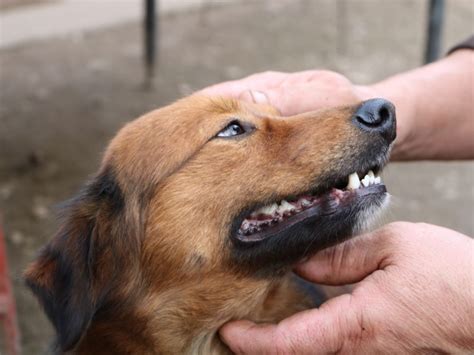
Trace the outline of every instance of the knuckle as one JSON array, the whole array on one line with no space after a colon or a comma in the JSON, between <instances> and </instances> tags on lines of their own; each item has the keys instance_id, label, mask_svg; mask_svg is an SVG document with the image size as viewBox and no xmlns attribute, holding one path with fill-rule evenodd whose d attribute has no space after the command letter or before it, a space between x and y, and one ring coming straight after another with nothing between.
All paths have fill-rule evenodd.
<instances>
[{"instance_id":1,"label":"knuckle","mask_svg":"<svg viewBox=\"0 0 474 355\"><path fill-rule=\"evenodd\" d=\"M406 222L396 221L398 222L393 222L387 225L382 229L383 231L383 235L386 239L393 240L397 238L404 237L406 234L406 232L413 229L414 224L410 222Z\"/></svg>"},{"instance_id":2,"label":"knuckle","mask_svg":"<svg viewBox=\"0 0 474 355\"><path fill-rule=\"evenodd\" d=\"M324 270L328 270L322 275L324 280L328 280L333 278L340 274L349 260L351 254L352 244L353 243L347 242L341 244L327 249L323 251L324 255L323 254L324 266Z\"/></svg>"},{"instance_id":3,"label":"knuckle","mask_svg":"<svg viewBox=\"0 0 474 355\"><path fill-rule=\"evenodd\" d=\"M421 223L401 222L393 222L386 226L383 230L384 245L393 255L404 256L410 255L412 251L417 250L424 239L429 234L428 231L429 225Z\"/></svg>"},{"instance_id":4,"label":"knuckle","mask_svg":"<svg viewBox=\"0 0 474 355\"><path fill-rule=\"evenodd\" d=\"M311 77L316 80L321 80L327 82L327 83L337 85L348 84L351 82L344 76L336 72L327 70L319 70L311 73Z\"/></svg>"},{"instance_id":5,"label":"knuckle","mask_svg":"<svg viewBox=\"0 0 474 355\"><path fill-rule=\"evenodd\" d=\"M268 70L258 74L265 78L277 77L285 75L285 73L277 71L269 70Z\"/></svg>"},{"instance_id":6,"label":"knuckle","mask_svg":"<svg viewBox=\"0 0 474 355\"><path fill-rule=\"evenodd\" d=\"M395 221L397 222L393 222L387 225L388 227L396 230L400 229L404 229L409 228L409 227L414 225L414 223L402 221Z\"/></svg>"},{"instance_id":7,"label":"knuckle","mask_svg":"<svg viewBox=\"0 0 474 355\"><path fill-rule=\"evenodd\" d=\"M263 75L277 75L282 74L282 72L271 70L267 70L263 72Z\"/></svg>"},{"instance_id":8,"label":"knuckle","mask_svg":"<svg viewBox=\"0 0 474 355\"><path fill-rule=\"evenodd\" d=\"M422 222L418 223L417 223L412 226L416 227L422 231L427 231L425 230L431 229L432 226L430 224Z\"/></svg>"},{"instance_id":9,"label":"knuckle","mask_svg":"<svg viewBox=\"0 0 474 355\"><path fill-rule=\"evenodd\" d=\"M419 239L432 238L433 236L433 226L427 223L417 223L413 225L411 232L411 233Z\"/></svg>"},{"instance_id":10,"label":"knuckle","mask_svg":"<svg viewBox=\"0 0 474 355\"><path fill-rule=\"evenodd\" d=\"M345 244L341 245L331 248L327 250L329 263L331 271L337 273L341 269L341 265L343 258L344 252L345 254L344 249L346 244L344 243Z\"/></svg>"},{"instance_id":11,"label":"knuckle","mask_svg":"<svg viewBox=\"0 0 474 355\"><path fill-rule=\"evenodd\" d=\"M349 80L344 76L336 72L331 71L327 70L309 70L305 71L289 74L285 81L285 84L290 85L305 83L313 83L321 85L327 87L345 87L351 84Z\"/></svg>"},{"instance_id":12,"label":"knuckle","mask_svg":"<svg viewBox=\"0 0 474 355\"><path fill-rule=\"evenodd\" d=\"M373 241L374 245L376 245L380 255L385 256L381 259L380 264L385 264L387 257L391 255L398 250L400 246L403 242L400 237L404 234L399 232L406 227L402 224L405 222L392 222L375 231L374 233L370 235Z\"/></svg>"},{"instance_id":13,"label":"knuckle","mask_svg":"<svg viewBox=\"0 0 474 355\"><path fill-rule=\"evenodd\" d=\"M402 239L408 238L412 239L413 237L422 235L429 227L429 224L424 223L420 223L404 222L398 221L400 222L394 222L389 225L389 229L393 238L395 236Z\"/></svg>"}]
</instances>

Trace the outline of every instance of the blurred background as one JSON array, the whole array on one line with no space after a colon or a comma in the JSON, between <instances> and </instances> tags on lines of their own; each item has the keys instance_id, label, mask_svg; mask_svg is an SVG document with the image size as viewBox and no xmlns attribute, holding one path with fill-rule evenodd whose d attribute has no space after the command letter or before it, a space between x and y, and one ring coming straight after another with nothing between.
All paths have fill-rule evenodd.
<instances>
[{"instance_id":1,"label":"blurred background","mask_svg":"<svg viewBox=\"0 0 474 355\"><path fill-rule=\"evenodd\" d=\"M40 247L52 236L56 228L55 209L58 203L72 196L98 166L103 150L114 133L126 122L149 110L162 106L205 86L266 70L293 71L322 68L338 71L357 83L367 84L404 70L417 67L424 62L430 4L428 0L185 0L160 0L155 9L156 51L155 64L147 69L144 57L144 29L145 0L0 0L0 206L11 278L15 294L24 355L45 353L52 336L51 327L22 281L21 273ZM474 166L473 162L418 162L391 164L385 172L385 180L394 200L385 222L395 220L424 221L452 228L473 236ZM470 0L449 0L444 2L441 31L440 54L474 31L474 2Z\"/></svg>"}]
</instances>

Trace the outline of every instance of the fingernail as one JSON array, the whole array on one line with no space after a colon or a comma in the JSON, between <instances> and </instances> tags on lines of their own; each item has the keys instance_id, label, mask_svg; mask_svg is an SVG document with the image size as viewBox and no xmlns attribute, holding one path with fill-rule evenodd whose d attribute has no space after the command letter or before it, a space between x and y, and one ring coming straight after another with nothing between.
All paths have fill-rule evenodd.
<instances>
[{"instance_id":1,"label":"fingernail","mask_svg":"<svg viewBox=\"0 0 474 355\"><path fill-rule=\"evenodd\" d=\"M239 97L239 99L244 101L251 102L259 104L268 104L269 102L268 98L266 94L260 91L252 90L245 90Z\"/></svg>"},{"instance_id":2,"label":"fingernail","mask_svg":"<svg viewBox=\"0 0 474 355\"><path fill-rule=\"evenodd\" d=\"M250 94L252 97L254 102L260 104L268 104L269 102L267 95L263 92L254 90L252 90L251 89Z\"/></svg>"}]
</instances>

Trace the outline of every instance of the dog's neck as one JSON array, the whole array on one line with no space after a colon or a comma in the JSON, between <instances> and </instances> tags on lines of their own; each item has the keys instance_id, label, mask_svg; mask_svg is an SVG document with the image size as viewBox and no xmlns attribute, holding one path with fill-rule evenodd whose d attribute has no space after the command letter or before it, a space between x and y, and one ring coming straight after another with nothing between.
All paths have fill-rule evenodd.
<instances>
[{"instance_id":1,"label":"dog's neck","mask_svg":"<svg viewBox=\"0 0 474 355\"><path fill-rule=\"evenodd\" d=\"M141 301L118 318L116 314L105 315L100 319L93 323L78 348L78 353L95 353L115 351L120 353L129 348L144 354L154 353L213 354L225 354L229 352L218 336L218 329L226 322L233 319L247 319L257 322L277 322L286 317L308 307L308 302L291 281L289 275L277 281L244 280L240 283L233 283L232 287L216 282L214 288L209 286L214 283L195 283L183 288L170 289L158 294L151 294L137 298ZM215 297L218 293L222 297ZM113 322L107 321L114 318Z\"/></svg>"}]
</instances>

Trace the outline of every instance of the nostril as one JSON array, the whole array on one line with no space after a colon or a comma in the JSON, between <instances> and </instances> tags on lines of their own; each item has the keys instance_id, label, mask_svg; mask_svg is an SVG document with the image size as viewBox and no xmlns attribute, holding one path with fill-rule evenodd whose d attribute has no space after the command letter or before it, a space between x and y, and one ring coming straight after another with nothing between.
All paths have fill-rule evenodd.
<instances>
[{"instance_id":1,"label":"nostril","mask_svg":"<svg viewBox=\"0 0 474 355\"><path fill-rule=\"evenodd\" d=\"M356 120L361 124L369 128L374 128L380 126L389 121L393 119L393 112L392 105L388 101L381 99L373 99L365 102L359 107L355 114Z\"/></svg>"},{"instance_id":2,"label":"nostril","mask_svg":"<svg viewBox=\"0 0 474 355\"><path fill-rule=\"evenodd\" d=\"M364 113L360 113L356 116L356 120L363 125L370 127L375 127L379 125L381 123L380 118L378 115L374 115L373 113L369 112L362 112Z\"/></svg>"},{"instance_id":3,"label":"nostril","mask_svg":"<svg viewBox=\"0 0 474 355\"><path fill-rule=\"evenodd\" d=\"M369 127L376 127L382 124L387 121L391 119L391 114L389 109L386 105L382 104L376 105L369 103L367 105L363 105L358 111L356 115L357 121L362 124Z\"/></svg>"},{"instance_id":4,"label":"nostril","mask_svg":"<svg viewBox=\"0 0 474 355\"><path fill-rule=\"evenodd\" d=\"M353 117L353 121L361 129L368 132L377 132L379 133L388 140L392 141L395 137L395 130L396 126L395 121L395 108L390 102L384 99L372 99L364 102L358 107Z\"/></svg>"},{"instance_id":5,"label":"nostril","mask_svg":"<svg viewBox=\"0 0 474 355\"><path fill-rule=\"evenodd\" d=\"M383 122L384 122L390 119L391 115L388 108L386 106L382 106L379 112L380 121Z\"/></svg>"}]
</instances>

